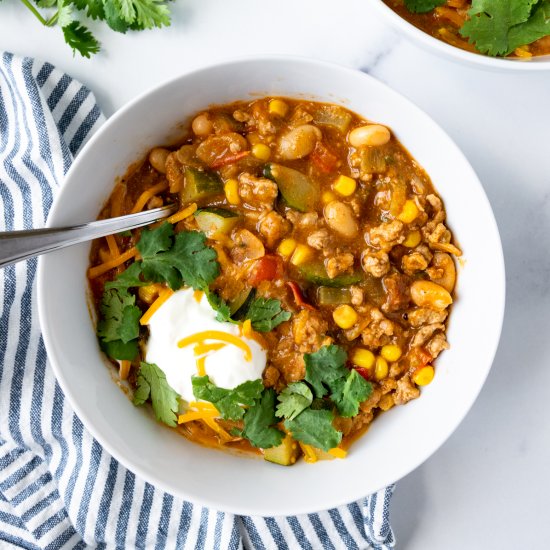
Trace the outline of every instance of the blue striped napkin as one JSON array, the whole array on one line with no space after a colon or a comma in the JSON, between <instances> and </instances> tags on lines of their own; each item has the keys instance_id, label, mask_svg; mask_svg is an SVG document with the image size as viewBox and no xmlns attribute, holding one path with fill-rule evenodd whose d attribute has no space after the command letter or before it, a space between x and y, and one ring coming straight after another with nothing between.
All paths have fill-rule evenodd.
<instances>
[{"instance_id":1,"label":"blue striped napkin","mask_svg":"<svg viewBox=\"0 0 550 550\"><path fill-rule=\"evenodd\" d=\"M191 504L155 488L137 477L110 457L86 430L65 399L49 366L37 318L35 281L37 261L33 260L0 270L0 548L7 544L31 549L96 548L285 549L365 549L388 550L395 545L389 522L389 504L393 487L346 506L315 514L290 517L243 517L219 512ZM74 157L104 119L90 91L49 64L2 53L0 64L0 231L43 227L56 193Z\"/></svg>"}]
</instances>

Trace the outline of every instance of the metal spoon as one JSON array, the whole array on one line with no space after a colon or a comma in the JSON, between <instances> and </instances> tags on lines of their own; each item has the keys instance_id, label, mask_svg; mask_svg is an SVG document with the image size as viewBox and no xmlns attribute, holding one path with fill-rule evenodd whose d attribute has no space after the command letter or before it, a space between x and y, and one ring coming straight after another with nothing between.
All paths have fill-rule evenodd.
<instances>
[{"instance_id":1,"label":"metal spoon","mask_svg":"<svg viewBox=\"0 0 550 550\"><path fill-rule=\"evenodd\" d=\"M46 253L98 238L147 225L167 217L177 211L178 205L168 205L162 207L124 216L86 223L74 226L5 232L0 232L0 268Z\"/></svg>"}]
</instances>

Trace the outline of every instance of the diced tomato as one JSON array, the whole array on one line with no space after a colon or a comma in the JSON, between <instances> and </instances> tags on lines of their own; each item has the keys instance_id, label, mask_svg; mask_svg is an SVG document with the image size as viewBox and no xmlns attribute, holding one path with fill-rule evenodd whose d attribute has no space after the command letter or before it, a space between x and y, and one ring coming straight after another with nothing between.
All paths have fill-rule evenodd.
<instances>
[{"instance_id":1,"label":"diced tomato","mask_svg":"<svg viewBox=\"0 0 550 550\"><path fill-rule=\"evenodd\" d=\"M291 290L293 294L294 299L297 305L303 308L311 310L316 311L315 307L307 302L304 298L301 290L298 284L293 281L289 281L287 284Z\"/></svg>"},{"instance_id":2,"label":"diced tomato","mask_svg":"<svg viewBox=\"0 0 550 550\"><path fill-rule=\"evenodd\" d=\"M370 379L370 374L368 370L362 367L353 367L357 372L360 375L366 380L369 381Z\"/></svg>"},{"instance_id":3,"label":"diced tomato","mask_svg":"<svg viewBox=\"0 0 550 550\"><path fill-rule=\"evenodd\" d=\"M310 156L311 160L321 172L325 173L329 173L334 172L337 167L338 163L338 159L335 155L330 152L328 148L318 141L313 151Z\"/></svg>"},{"instance_id":4,"label":"diced tomato","mask_svg":"<svg viewBox=\"0 0 550 550\"><path fill-rule=\"evenodd\" d=\"M249 283L253 286L257 286L261 281L272 280L282 277L283 273L283 263L281 257L274 255L265 255L257 261L254 269L249 279Z\"/></svg>"},{"instance_id":5,"label":"diced tomato","mask_svg":"<svg viewBox=\"0 0 550 550\"><path fill-rule=\"evenodd\" d=\"M421 347L414 347L408 355L409 364L412 369L418 369L423 367L431 363L433 359L429 352L425 348Z\"/></svg>"},{"instance_id":6,"label":"diced tomato","mask_svg":"<svg viewBox=\"0 0 550 550\"><path fill-rule=\"evenodd\" d=\"M250 151L244 151L231 155L227 155L223 157L218 159L210 164L211 168L215 169L232 164L246 157L250 154Z\"/></svg>"}]
</instances>

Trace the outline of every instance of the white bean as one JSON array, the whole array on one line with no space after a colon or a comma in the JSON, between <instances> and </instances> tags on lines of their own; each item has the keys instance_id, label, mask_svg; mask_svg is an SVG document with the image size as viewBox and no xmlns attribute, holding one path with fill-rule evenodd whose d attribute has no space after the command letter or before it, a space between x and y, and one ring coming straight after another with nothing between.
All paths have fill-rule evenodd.
<instances>
[{"instance_id":1,"label":"white bean","mask_svg":"<svg viewBox=\"0 0 550 550\"><path fill-rule=\"evenodd\" d=\"M205 136L211 134L213 130L213 125L207 114L203 113L198 115L192 122L192 129L196 136Z\"/></svg>"},{"instance_id":2,"label":"white bean","mask_svg":"<svg viewBox=\"0 0 550 550\"><path fill-rule=\"evenodd\" d=\"M283 135L279 141L278 148L280 156L285 160L292 160L302 158L310 154L314 149L316 144L322 137L322 133L320 129L312 125L306 124L292 129Z\"/></svg>"},{"instance_id":3,"label":"white bean","mask_svg":"<svg viewBox=\"0 0 550 550\"><path fill-rule=\"evenodd\" d=\"M153 168L158 172L164 174L166 173L166 161L170 152L168 149L157 147L150 151L149 156L149 161Z\"/></svg>"},{"instance_id":4,"label":"white bean","mask_svg":"<svg viewBox=\"0 0 550 550\"><path fill-rule=\"evenodd\" d=\"M379 146L384 145L389 142L391 135L389 129L384 126L375 124L371 124L355 128L348 134L348 141L352 146L357 148L367 146Z\"/></svg>"},{"instance_id":5,"label":"white bean","mask_svg":"<svg viewBox=\"0 0 550 550\"><path fill-rule=\"evenodd\" d=\"M331 201L324 207L324 216L327 223L333 230L345 237L350 238L354 237L358 231L358 225L351 208L345 203L338 201Z\"/></svg>"}]
</instances>

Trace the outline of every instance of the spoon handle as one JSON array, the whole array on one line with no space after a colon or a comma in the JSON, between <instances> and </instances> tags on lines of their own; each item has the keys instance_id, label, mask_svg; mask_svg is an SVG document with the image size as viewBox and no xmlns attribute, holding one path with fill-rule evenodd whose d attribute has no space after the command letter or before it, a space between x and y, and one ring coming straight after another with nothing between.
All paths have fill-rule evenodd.
<instances>
[{"instance_id":1,"label":"spoon handle","mask_svg":"<svg viewBox=\"0 0 550 550\"><path fill-rule=\"evenodd\" d=\"M177 210L177 205L169 205L138 213L68 227L39 229L5 232L0 232L0 268L49 252L98 238L147 225L161 219L168 217Z\"/></svg>"}]
</instances>

